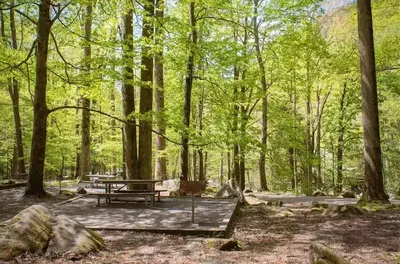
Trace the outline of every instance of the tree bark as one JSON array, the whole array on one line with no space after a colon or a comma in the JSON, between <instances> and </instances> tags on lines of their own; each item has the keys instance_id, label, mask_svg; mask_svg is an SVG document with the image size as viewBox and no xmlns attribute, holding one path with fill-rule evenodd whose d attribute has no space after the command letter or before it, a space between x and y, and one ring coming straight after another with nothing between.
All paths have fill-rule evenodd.
<instances>
[{"instance_id":1,"label":"tree bark","mask_svg":"<svg viewBox=\"0 0 400 264\"><path fill-rule=\"evenodd\" d=\"M90 120L90 111L86 109L82 109L81 137L81 156L80 154L81 161L80 168L81 170L80 175L81 179L86 179L86 175L90 174L91 168L90 145L91 145ZM85 20L85 40L86 42L84 48L84 66L88 72L89 77L90 75L91 62L90 64L91 57L91 47L90 40L91 42L92 24L92 9L93 11L91 0L86 7ZM90 108L90 99L85 96L82 99L82 106L86 108ZM90 89L90 81L88 81L85 89Z\"/></svg>"},{"instance_id":2,"label":"tree bark","mask_svg":"<svg viewBox=\"0 0 400 264\"><path fill-rule=\"evenodd\" d=\"M160 133L161 135L156 134L156 139L155 137L157 154L155 170L156 178L159 180L167 180L167 161L165 153L166 146L166 142L165 137L161 136L166 134L166 130L164 116L164 78L163 55L163 43L164 33L160 25L155 28L155 44L159 47L159 52L156 54L154 64L155 92L155 110L159 117L159 121L157 122L157 126L156 131ZM164 0L156 0L156 16L158 23L163 23L164 11Z\"/></svg>"},{"instance_id":3,"label":"tree bark","mask_svg":"<svg viewBox=\"0 0 400 264\"><path fill-rule=\"evenodd\" d=\"M307 74L307 90L306 107L307 111L306 138L307 159L306 168L306 172L303 178L302 185L302 191L307 195L311 195L312 193L311 179L312 177L312 171L313 165L312 167L313 153L313 147L312 140L313 142L313 137L311 133L312 130L311 125L311 90L310 63L310 58L307 58L307 64L306 68Z\"/></svg>"},{"instance_id":4,"label":"tree bark","mask_svg":"<svg viewBox=\"0 0 400 264\"><path fill-rule=\"evenodd\" d=\"M233 148L233 177L238 185L239 181L240 183L240 166L239 147L239 143L235 140ZM233 116L232 133L236 138L238 134L239 107L239 104L235 102L233 109ZM239 81L239 70L237 66L235 64L234 69L234 81L235 81L233 89L233 97L235 101L239 97L238 86L237 82Z\"/></svg>"},{"instance_id":5,"label":"tree bark","mask_svg":"<svg viewBox=\"0 0 400 264\"><path fill-rule=\"evenodd\" d=\"M371 0L357 0L358 26L361 79L362 101L364 144L364 185L363 200L370 201L378 201L388 203L388 198L384 190L382 170L382 164L380 140L379 121L378 103L374 46L373 27L371 5Z\"/></svg>"},{"instance_id":6,"label":"tree bark","mask_svg":"<svg viewBox=\"0 0 400 264\"><path fill-rule=\"evenodd\" d=\"M36 67L36 77L34 97L34 110L33 131L31 149L29 175L27 184L24 195L42 197L46 195L43 186L44 166L46 146L46 135L48 110L46 103L47 70L48 46L50 31L52 24L50 17L50 0L41 0L39 7L39 17L37 29Z\"/></svg>"},{"instance_id":7,"label":"tree bark","mask_svg":"<svg viewBox=\"0 0 400 264\"><path fill-rule=\"evenodd\" d=\"M266 178L266 154L265 154L267 146L267 106L268 108L267 101L267 86L265 66L263 58L262 59L260 40L259 42L258 21L258 13L257 8L258 10L259 0L254 0L253 26L256 55L259 68L261 76L260 77L262 92L262 112L261 147L259 155L259 170L260 188L264 191L268 191L267 183Z\"/></svg>"},{"instance_id":8,"label":"tree bark","mask_svg":"<svg viewBox=\"0 0 400 264\"><path fill-rule=\"evenodd\" d=\"M23 144L22 129L22 125L20 116L19 99L19 81L14 77L9 78L9 92L12 102L13 106L13 110L15 131L15 150L16 166L17 164L16 171L18 173L26 173L25 164ZM16 30L15 25L14 10L13 7L10 11L10 18L11 40L12 47L15 51L18 49L17 44ZM11 1L11 5L13 5L15 1Z\"/></svg>"},{"instance_id":9,"label":"tree bark","mask_svg":"<svg viewBox=\"0 0 400 264\"><path fill-rule=\"evenodd\" d=\"M124 117L129 120L133 124L124 124L123 132L124 142L124 158L126 178L129 179L134 179L138 178L138 171L137 140L136 120L134 116L135 110L135 96L133 82L133 54L134 50L133 45L133 9L129 9L127 14L124 15L123 26L123 49L124 74L124 80L122 86L123 109Z\"/></svg>"},{"instance_id":10,"label":"tree bark","mask_svg":"<svg viewBox=\"0 0 400 264\"><path fill-rule=\"evenodd\" d=\"M204 104L205 88L203 87L202 91L201 98L198 105L198 114L197 118L198 124L198 131L200 137L202 135L203 123L203 116ZM198 173L198 177L199 181L203 181L205 180L204 173L204 163L203 150L201 147L199 148L198 149L199 162Z\"/></svg>"},{"instance_id":11,"label":"tree bark","mask_svg":"<svg viewBox=\"0 0 400 264\"><path fill-rule=\"evenodd\" d=\"M139 122L139 126L138 163L139 170L138 171L138 177L144 179L152 179L152 123L151 116L149 116L145 119L141 118ZM152 109L153 95L153 57L151 53L151 49L146 45L142 45L141 62L142 67L141 72L140 99L140 115L146 115L151 114ZM144 3L144 9L145 13L143 17L142 38L145 39L151 39L153 36L154 27L152 19L154 15L154 5L153 1L146 0Z\"/></svg>"},{"instance_id":12,"label":"tree bark","mask_svg":"<svg viewBox=\"0 0 400 264\"><path fill-rule=\"evenodd\" d=\"M343 179L343 162L344 140L345 127L344 122L346 108L345 110L345 104L347 89L347 84L346 82L344 83L340 102L340 111L338 123L339 128L338 131L338 140L337 155L336 172L337 170L336 176L337 174L336 183L336 193L341 193L342 191Z\"/></svg>"},{"instance_id":13,"label":"tree bark","mask_svg":"<svg viewBox=\"0 0 400 264\"><path fill-rule=\"evenodd\" d=\"M219 171L220 185L222 186L224 182L224 157L223 152L220 153L220 158Z\"/></svg>"},{"instance_id":14,"label":"tree bark","mask_svg":"<svg viewBox=\"0 0 400 264\"><path fill-rule=\"evenodd\" d=\"M194 1L190 1L189 3L190 25L191 27L190 42L187 61L185 83L184 94L183 117L183 122L185 129L189 129L190 125L191 96L193 83L194 69L194 65L195 49L197 42L196 17L195 19L195 5ZM181 176L184 180L188 180L189 166L189 146L188 144L189 140L188 131L183 131L181 142L182 142L181 159Z\"/></svg>"}]
</instances>

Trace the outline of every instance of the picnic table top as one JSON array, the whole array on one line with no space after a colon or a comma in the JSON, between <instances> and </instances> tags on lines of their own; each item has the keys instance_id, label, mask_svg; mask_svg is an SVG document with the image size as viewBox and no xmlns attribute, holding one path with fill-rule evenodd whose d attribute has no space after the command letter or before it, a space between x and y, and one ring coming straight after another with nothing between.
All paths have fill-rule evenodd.
<instances>
[{"instance_id":1,"label":"picnic table top","mask_svg":"<svg viewBox=\"0 0 400 264\"><path fill-rule=\"evenodd\" d=\"M104 175L94 174L90 174L85 176L92 178L96 177L101 178L115 178L118 176L116 175Z\"/></svg>"},{"instance_id":2,"label":"picnic table top","mask_svg":"<svg viewBox=\"0 0 400 264\"><path fill-rule=\"evenodd\" d=\"M108 184L106 183L115 184L119 184L117 183L126 184L132 183L147 184L145 183L150 184L148 183L154 184L152 183L162 182L162 180L158 180L142 179L132 179L128 180L102 180L98 182L101 183Z\"/></svg>"}]
</instances>

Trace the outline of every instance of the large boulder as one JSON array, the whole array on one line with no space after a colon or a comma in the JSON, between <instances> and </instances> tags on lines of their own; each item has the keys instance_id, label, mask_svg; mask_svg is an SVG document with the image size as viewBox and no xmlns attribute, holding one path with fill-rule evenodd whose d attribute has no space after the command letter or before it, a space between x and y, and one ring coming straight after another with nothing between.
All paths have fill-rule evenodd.
<instances>
[{"instance_id":1,"label":"large boulder","mask_svg":"<svg viewBox=\"0 0 400 264\"><path fill-rule=\"evenodd\" d=\"M331 249L323 245L319 244L312 244L310 247L310 263L313 264L349 264L351 263L339 255Z\"/></svg>"},{"instance_id":2,"label":"large boulder","mask_svg":"<svg viewBox=\"0 0 400 264\"><path fill-rule=\"evenodd\" d=\"M91 251L97 251L104 247L104 242L101 236L94 232L88 229L78 222L64 215L56 216L52 211L41 205L34 205L16 214L14 218L0 224L0 260L8 260L25 252L54 252L61 253L65 252L82 253L87 253Z\"/></svg>"},{"instance_id":3,"label":"large boulder","mask_svg":"<svg viewBox=\"0 0 400 264\"><path fill-rule=\"evenodd\" d=\"M163 181L163 188L170 190L178 190L180 187L180 180L178 179L173 179L171 180L167 180Z\"/></svg>"}]
</instances>

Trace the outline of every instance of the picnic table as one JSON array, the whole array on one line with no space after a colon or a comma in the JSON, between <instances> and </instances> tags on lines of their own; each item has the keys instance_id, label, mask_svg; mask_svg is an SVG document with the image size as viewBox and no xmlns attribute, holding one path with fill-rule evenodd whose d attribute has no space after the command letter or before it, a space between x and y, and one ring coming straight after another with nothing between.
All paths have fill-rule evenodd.
<instances>
[{"instance_id":1,"label":"picnic table","mask_svg":"<svg viewBox=\"0 0 400 264\"><path fill-rule=\"evenodd\" d=\"M100 198L104 197L107 203L111 203L111 198L114 197L116 198L121 197L144 197L146 206L149 199L149 201L152 206L154 202L155 195L158 195L158 201L160 201L160 192L167 190L155 190L155 184L158 182L163 182L160 180L134 179L134 180L99 180L99 183L105 184L105 193L100 193L96 194L97 196L97 205L100 206ZM138 185L144 186L142 185L148 185L150 188L135 190L121 190L129 184ZM113 192L112 191L112 185L119 185L123 185Z\"/></svg>"}]
</instances>

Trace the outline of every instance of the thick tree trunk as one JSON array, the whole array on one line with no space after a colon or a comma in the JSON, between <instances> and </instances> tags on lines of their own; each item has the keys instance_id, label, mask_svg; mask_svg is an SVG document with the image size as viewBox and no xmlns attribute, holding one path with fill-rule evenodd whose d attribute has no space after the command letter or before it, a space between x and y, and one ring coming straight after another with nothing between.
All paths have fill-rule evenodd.
<instances>
[{"instance_id":1,"label":"thick tree trunk","mask_svg":"<svg viewBox=\"0 0 400 264\"><path fill-rule=\"evenodd\" d=\"M25 191L25 195L31 195L41 197L45 196L46 194L43 187L44 167L46 146L46 135L48 110L46 103L47 70L48 46L51 25L52 25L50 17L50 0L42 0L39 6L39 17L37 29L37 39L38 37L36 52L36 77L34 99L34 110L33 131L31 149L29 175L28 182Z\"/></svg>"},{"instance_id":2,"label":"thick tree trunk","mask_svg":"<svg viewBox=\"0 0 400 264\"><path fill-rule=\"evenodd\" d=\"M316 112L317 118L316 139L315 150L315 154L317 159L317 163L316 168L317 169L316 174L316 189L320 189L322 185L321 168L321 119L320 114L321 110L320 108L321 106L321 101L320 90L317 94L317 110L316 108L317 114Z\"/></svg>"},{"instance_id":3,"label":"thick tree trunk","mask_svg":"<svg viewBox=\"0 0 400 264\"><path fill-rule=\"evenodd\" d=\"M203 118L204 102L205 90L203 86L200 102L199 100L197 117L198 125L198 132L199 136L202 136L203 122ZM200 146L200 148L198 148L199 165L198 170L198 179L202 181L206 180L205 179L204 174L204 165L203 150Z\"/></svg>"},{"instance_id":4,"label":"thick tree trunk","mask_svg":"<svg viewBox=\"0 0 400 264\"><path fill-rule=\"evenodd\" d=\"M123 134L124 142L124 167L127 179L134 179L138 178L137 173L138 169L137 144L136 118L132 115L135 113L135 96L133 82L133 43L133 10L131 9L124 15L123 38L124 43L123 47L124 75L124 80L122 86L123 109L124 117L132 124L124 124Z\"/></svg>"},{"instance_id":5,"label":"thick tree trunk","mask_svg":"<svg viewBox=\"0 0 400 264\"><path fill-rule=\"evenodd\" d=\"M81 179L85 179L86 175L90 174L91 169L90 144L91 146L90 123L90 111L86 109L82 109L81 138L81 156L80 154L81 162L80 166L81 171L80 175ZM90 1L86 7L85 22L85 39L86 41L84 49L84 53L85 67L88 72L87 74L90 75L90 71L91 65L90 61L91 59L91 47L90 40L91 42L92 24L92 11L93 9ZM90 108L90 100L86 97L82 97L82 106L86 108ZM90 90L90 80L85 88Z\"/></svg>"},{"instance_id":6,"label":"thick tree trunk","mask_svg":"<svg viewBox=\"0 0 400 264\"><path fill-rule=\"evenodd\" d=\"M257 60L261 76L260 77L262 92L262 115L261 144L262 144L259 155L259 172L260 186L261 190L266 191L268 190L266 178L266 154L265 154L267 146L267 93L267 86L265 66L261 51L261 45L259 40L258 23L258 10L259 0L254 0L253 22L254 40L255 47Z\"/></svg>"},{"instance_id":7,"label":"thick tree trunk","mask_svg":"<svg viewBox=\"0 0 400 264\"><path fill-rule=\"evenodd\" d=\"M380 143L379 119L376 76L373 30L371 4L371 0L357 0L358 25L361 78L362 100L363 125L364 137L364 185L363 200L370 201L375 201L388 202L388 198L384 190L382 170L381 148Z\"/></svg>"},{"instance_id":8,"label":"thick tree trunk","mask_svg":"<svg viewBox=\"0 0 400 264\"><path fill-rule=\"evenodd\" d=\"M186 129L189 129L190 125L190 117L191 97L193 81L194 71L194 67L195 47L197 43L197 33L196 26L195 9L195 5L194 1L189 2L190 25L192 28L190 36L191 43L189 47L187 62L184 93L183 118L183 123ZM181 166L181 176L186 181L188 176L189 170L189 146L188 144L189 140L188 131L183 131L182 137Z\"/></svg>"},{"instance_id":9,"label":"thick tree trunk","mask_svg":"<svg viewBox=\"0 0 400 264\"><path fill-rule=\"evenodd\" d=\"M152 120L151 119L140 119L139 125L138 164L139 169L138 172L138 177L144 179L152 179ZM142 46L141 63L142 67L141 72L140 99L140 114L145 115L151 113L152 109L153 95L153 59L150 48L145 45ZM143 19L142 36L143 39L151 39L153 36L154 25L153 24L154 5L153 1L146 0L144 3L144 8L145 14Z\"/></svg>"},{"instance_id":10,"label":"thick tree trunk","mask_svg":"<svg viewBox=\"0 0 400 264\"><path fill-rule=\"evenodd\" d=\"M160 51L156 54L154 64L155 92L155 111L160 117L156 127L157 132L161 134L157 134L155 139L156 143L157 156L156 160L155 171L156 178L159 180L167 180L167 161L165 153L166 145L166 140L162 135L165 135L166 132L164 116L164 78L163 55L163 43L164 33L160 26L155 27L155 28L155 42L158 47ZM156 0L156 16L158 23L163 23L164 11L164 0Z\"/></svg>"}]
</instances>

